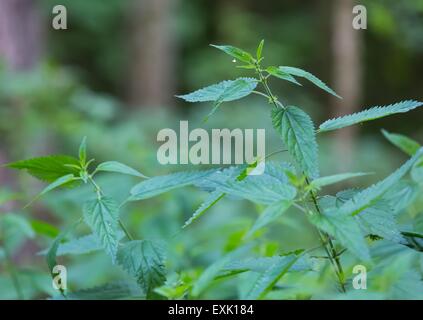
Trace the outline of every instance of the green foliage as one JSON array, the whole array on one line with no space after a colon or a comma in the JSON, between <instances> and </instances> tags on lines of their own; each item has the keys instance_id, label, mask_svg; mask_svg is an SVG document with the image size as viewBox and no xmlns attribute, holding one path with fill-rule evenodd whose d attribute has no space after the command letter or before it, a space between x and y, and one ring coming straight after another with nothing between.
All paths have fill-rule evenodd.
<instances>
[{"instance_id":1,"label":"green foliage","mask_svg":"<svg viewBox=\"0 0 423 320\"><path fill-rule=\"evenodd\" d=\"M108 161L106 162L100 163L95 170L95 171L99 171L112 172L130 175L142 178L147 178L146 176L134 169L126 165L116 161Z\"/></svg>"},{"instance_id":2,"label":"green foliage","mask_svg":"<svg viewBox=\"0 0 423 320\"><path fill-rule=\"evenodd\" d=\"M254 64L256 60L255 60L251 54L241 49L237 48L233 46L225 45L210 45L215 48L216 48L237 59L243 62L250 64ZM263 42L258 46L257 56L261 55L261 51L263 46Z\"/></svg>"},{"instance_id":3,"label":"green foliage","mask_svg":"<svg viewBox=\"0 0 423 320\"><path fill-rule=\"evenodd\" d=\"M118 234L119 222L118 224L119 212L118 204L113 199L106 197L102 197L86 202L83 207L83 213L85 221L91 228L98 241L100 242L107 253L111 256L114 262L119 244Z\"/></svg>"},{"instance_id":4,"label":"green foliage","mask_svg":"<svg viewBox=\"0 0 423 320\"><path fill-rule=\"evenodd\" d=\"M283 200L272 204L267 207L266 209L255 222L249 232L250 236L252 234L261 228L277 220L283 213L287 211L292 204L293 202L290 200Z\"/></svg>"},{"instance_id":5,"label":"green foliage","mask_svg":"<svg viewBox=\"0 0 423 320\"><path fill-rule=\"evenodd\" d=\"M382 107L379 106L370 108L354 114L341 117L325 121L325 122L320 125L319 130L320 132L324 132L342 128L356 124L368 121L377 119L391 115L399 113L404 113L419 107L423 105L423 103L417 101L411 100L408 100Z\"/></svg>"},{"instance_id":6,"label":"green foliage","mask_svg":"<svg viewBox=\"0 0 423 320\"><path fill-rule=\"evenodd\" d=\"M418 153L415 155L392 174L383 180L372 186L358 193L349 200L339 208L338 213L340 215L349 215L353 216L358 214L367 208L372 206L378 202L389 189L395 186L400 180L405 175L406 175L413 165L419 158L423 153L423 149L420 149Z\"/></svg>"},{"instance_id":7,"label":"green foliage","mask_svg":"<svg viewBox=\"0 0 423 320\"><path fill-rule=\"evenodd\" d=\"M390 141L391 143L410 156L414 155L420 148L421 147L419 143L409 138L404 135L399 134L391 133L385 130L381 130L386 139Z\"/></svg>"},{"instance_id":8,"label":"green foliage","mask_svg":"<svg viewBox=\"0 0 423 320\"><path fill-rule=\"evenodd\" d=\"M181 98L189 102L195 102L214 101L214 106L213 108L206 118L206 119L215 113L221 104L225 102L237 100L245 97L251 94L257 85L257 80L253 78L237 78L239 79L228 81L224 81L214 85L212 85L189 94L178 96L177 97Z\"/></svg>"},{"instance_id":9,"label":"green foliage","mask_svg":"<svg viewBox=\"0 0 423 320\"><path fill-rule=\"evenodd\" d=\"M129 199L131 201L141 200L150 198L172 190L174 189L191 185L203 179L208 176L214 172L214 170L210 170L206 171L181 172L163 176L154 177L150 179L143 181L136 185L131 189L131 195Z\"/></svg>"},{"instance_id":10,"label":"green foliage","mask_svg":"<svg viewBox=\"0 0 423 320\"><path fill-rule=\"evenodd\" d=\"M161 243L148 240L139 240L126 243L118 250L117 259L118 263L134 277L135 277L145 293L147 298L157 298L157 295L154 291L155 288L161 286L166 278L165 257L165 249Z\"/></svg>"},{"instance_id":11,"label":"green foliage","mask_svg":"<svg viewBox=\"0 0 423 320\"><path fill-rule=\"evenodd\" d=\"M267 292L269 292L282 276L284 276L294 264L297 261L298 257L294 255L290 255L277 260L269 265L264 272L260 274L258 278L253 282L251 287L243 298L250 300L260 299L264 298Z\"/></svg>"},{"instance_id":12,"label":"green foliage","mask_svg":"<svg viewBox=\"0 0 423 320\"><path fill-rule=\"evenodd\" d=\"M325 186L331 185L340 182L344 181L348 179L364 176L370 174L368 173L343 173L341 174L337 174L329 176L321 177L314 180L310 183L309 187L312 189L318 190Z\"/></svg>"},{"instance_id":13,"label":"green foliage","mask_svg":"<svg viewBox=\"0 0 423 320\"><path fill-rule=\"evenodd\" d=\"M288 81L301 86L301 85L293 76L286 72L282 71L280 67L269 66L271 67L267 67L266 70L269 74L280 79Z\"/></svg>"},{"instance_id":14,"label":"green foliage","mask_svg":"<svg viewBox=\"0 0 423 320\"><path fill-rule=\"evenodd\" d=\"M367 173L343 173L319 177L319 159L315 128L311 117L301 108L282 104L272 92L267 79L273 77L300 85L297 78L303 78L332 95L340 97L322 81L310 73L299 68L262 66L264 41L260 41L254 57L242 49L230 46L213 46L245 64L238 67L254 72L254 78L245 77L219 83L179 97L189 102L214 101L213 114L222 103L241 99L255 92L272 106L271 123L295 163L274 162L258 159L251 164L208 170L184 171L149 178L138 171L118 161L106 161L94 166L94 159L89 158L86 137L80 143L77 157L56 155L8 163L9 168L21 169L50 184L42 189L40 196L55 191L50 200L59 207L67 221L82 213L82 218L62 232L50 224L9 213L0 217L1 237L0 262L4 261L19 297L24 297L19 287L22 277L22 270L15 270L8 249L19 247L26 238L44 237L51 242L48 249L39 252L45 256L52 277L58 256L66 255L78 262L82 253L107 265L102 269L114 280L125 272L137 281L107 282L99 286L94 282L86 284L86 288L61 293L66 299L154 299L215 298L217 292L224 298L262 299L267 298L323 298L332 293L333 271L342 298L355 297L349 286L353 265L364 264L369 267L371 293L378 297L404 297L404 291L421 289L419 265L423 248L421 189L423 182L423 150L418 143L404 136L383 131L384 136L412 158L383 180L367 188L345 190L333 196L320 193L323 187L366 175ZM408 100L394 105L372 108L355 114L324 122L318 131L324 132L398 113L406 112L421 106L420 102ZM221 224L216 228L214 211L193 228L185 228L201 218L224 197ZM127 177L125 188L117 184L116 174L108 185L107 179L97 178L99 172L120 174ZM298 245L295 238L281 245L280 233L307 238ZM19 199L16 195L0 192L0 204ZM79 188L70 195L61 193L60 187L74 185L77 180ZM261 213L255 222L251 221L246 209L254 207ZM171 191L181 202L167 196L162 208L163 201L150 199ZM271 242L266 236L265 227L285 228L271 234ZM168 211L166 218L149 212L155 207ZM192 198L194 186L204 200L195 211L200 201ZM76 226L85 221L84 237L76 233ZM132 186L133 177L146 179ZM264 165L264 174L256 175L257 168ZM190 192L178 192L174 189L190 187ZM119 212L131 223L127 229ZM247 200L252 203L229 201L235 198ZM72 289L83 283L73 279ZM193 211L192 216L183 224L186 214ZM151 229L152 222L160 225L160 229ZM406 215L411 218L408 224L402 224ZM283 253L287 245L293 252ZM302 220L300 229L294 219ZM74 268L75 275L85 273ZM46 294L55 296L49 287ZM114 200L127 198L122 204ZM0 288L5 282L0 276ZM86 234L87 226L93 233ZM139 206L134 202L142 200Z\"/></svg>"},{"instance_id":15,"label":"green foliage","mask_svg":"<svg viewBox=\"0 0 423 320\"><path fill-rule=\"evenodd\" d=\"M318 157L318 151L313 123L311 119L305 112L298 108L293 106L290 106L286 108L276 108L272 110L272 122L275 129L281 136L284 143L290 153L300 165L302 170L310 177L314 179L319 176Z\"/></svg>"},{"instance_id":16,"label":"green foliage","mask_svg":"<svg viewBox=\"0 0 423 320\"><path fill-rule=\"evenodd\" d=\"M53 182L63 176L71 174L78 175L79 173L78 169L76 168L79 164L79 162L76 158L64 155L50 155L52 156L41 157L18 161L5 165L10 168L19 169L23 169L27 170L29 174L43 181Z\"/></svg>"}]
</instances>

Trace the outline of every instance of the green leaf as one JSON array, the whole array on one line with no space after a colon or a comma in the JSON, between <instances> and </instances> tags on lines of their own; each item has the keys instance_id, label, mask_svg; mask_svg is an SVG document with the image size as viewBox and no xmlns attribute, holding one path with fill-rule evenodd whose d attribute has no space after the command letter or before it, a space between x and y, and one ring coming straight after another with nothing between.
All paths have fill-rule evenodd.
<instances>
[{"instance_id":1,"label":"green leaf","mask_svg":"<svg viewBox=\"0 0 423 320\"><path fill-rule=\"evenodd\" d=\"M69 255L77 255L90 253L96 251L101 250L103 247L97 239L96 235L91 234L75 239L62 243L61 242L56 250L56 256ZM38 252L39 255L47 254L45 250Z\"/></svg>"},{"instance_id":2,"label":"green leaf","mask_svg":"<svg viewBox=\"0 0 423 320\"><path fill-rule=\"evenodd\" d=\"M265 69L270 74L280 79L285 80L291 82L300 86L302 86L293 76L288 73L284 72L279 68L274 66L271 66Z\"/></svg>"},{"instance_id":3,"label":"green leaf","mask_svg":"<svg viewBox=\"0 0 423 320\"><path fill-rule=\"evenodd\" d=\"M277 220L283 213L287 211L292 204L292 200L283 200L270 205L264 211L259 217L249 231L247 235L248 236L252 235L253 233L267 225Z\"/></svg>"},{"instance_id":4,"label":"green leaf","mask_svg":"<svg viewBox=\"0 0 423 320\"><path fill-rule=\"evenodd\" d=\"M257 60L261 60L262 56L262 53L264 45L264 40L261 40L257 48L256 54Z\"/></svg>"},{"instance_id":5,"label":"green leaf","mask_svg":"<svg viewBox=\"0 0 423 320\"><path fill-rule=\"evenodd\" d=\"M311 82L318 87L323 90L338 98L342 99L336 92L329 87L322 81L312 74L304 70L298 68L285 66L280 66L279 70L290 75L304 78Z\"/></svg>"},{"instance_id":6,"label":"green leaf","mask_svg":"<svg viewBox=\"0 0 423 320\"><path fill-rule=\"evenodd\" d=\"M323 231L334 237L336 239L355 256L367 262L370 258L369 250L359 225L354 217L347 215L342 215L334 210L325 210L325 212L319 214L315 213L309 216L310 222Z\"/></svg>"},{"instance_id":7,"label":"green leaf","mask_svg":"<svg viewBox=\"0 0 423 320\"><path fill-rule=\"evenodd\" d=\"M371 207L367 208L355 217L361 228L367 235L376 235L388 240L398 243L400 243L404 240L398 227L395 217L395 213L388 200L383 199ZM359 191L357 190L352 191L348 190L346 191L340 192L336 195L337 199L337 206L339 206L346 201L350 199Z\"/></svg>"},{"instance_id":8,"label":"green leaf","mask_svg":"<svg viewBox=\"0 0 423 320\"><path fill-rule=\"evenodd\" d=\"M87 138L84 136L79 147L79 159L82 165L84 166L86 163L87 156L86 147L87 147L86 140Z\"/></svg>"},{"instance_id":9,"label":"green leaf","mask_svg":"<svg viewBox=\"0 0 423 320\"><path fill-rule=\"evenodd\" d=\"M219 83L196 91L192 93L186 95L176 96L183 99L186 101L191 102L214 101L214 105L210 113L206 116L205 121L212 115L216 112L220 105L224 102L237 100L247 96L256 88L257 84L257 80L252 78L237 78L239 79L228 81L224 81Z\"/></svg>"},{"instance_id":10,"label":"green leaf","mask_svg":"<svg viewBox=\"0 0 423 320\"><path fill-rule=\"evenodd\" d=\"M414 156L388 177L374 185L364 190L359 192L339 208L338 212L342 215L355 215L359 213L365 209L372 206L378 202L388 190L398 183L400 179L406 175L413 165L419 158L423 153L423 148L421 148Z\"/></svg>"},{"instance_id":11,"label":"green leaf","mask_svg":"<svg viewBox=\"0 0 423 320\"><path fill-rule=\"evenodd\" d=\"M185 223L182 228L186 228L199 218L209 209L221 199L225 196L225 194L217 191L211 193L208 197L200 206L194 213Z\"/></svg>"},{"instance_id":12,"label":"green leaf","mask_svg":"<svg viewBox=\"0 0 423 320\"><path fill-rule=\"evenodd\" d=\"M423 103L417 101L411 100L407 100L394 104L386 106L381 107L379 106L364 110L360 112L329 120L326 121L320 125L319 130L321 132L325 132L342 128L356 124L380 118L399 113L404 113L414 109L423 105Z\"/></svg>"},{"instance_id":13,"label":"green leaf","mask_svg":"<svg viewBox=\"0 0 423 320\"><path fill-rule=\"evenodd\" d=\"M63 176L59 178L42 190L42 192L38 195L41 196L51 191L72 181L78 180L80 179L76 177L72 174L68 174L70 175Z\"/></svg>"},{"instance_id":14,"label":"green leaf","mask_svg":"<svg viewBox=\"0 0 423 320\"><path fill-rule=\"evenodd\" d=\"M131 275L136 278L138 283L145 292L147 299L156 298L159 296L154 291L155 288L161 286L166 281L165 254L164 245L160 242L155 242L148 240L138 240L136 241L131 241L123 245L119 250L117 256L118 263Z\"/></svg>"},{"instance_id":15,"label":"green leaf","mask_svg":"<svg viewBox=\"0 0 423 320\"><path fill-rule=\"evenodd\" d=\"M299 108L292 106L284 108L274 108L272 111L272 118L273 126L277 132L281 135L283 141L288 149L289 153L295 158L307 176L313 179L317 178L319 175L318 158L318 150L315 136L315 132L313 123L309 116Z\"/></svg>"},{"instance_id":16,"label":"green leaf","mask_svg":"<svg viewBox=\"0 0 423 320\"><path fill-rule=\"evenodd\" d=\"M404 135L399 134L391 133L385 130L381 130L386 139L401 150L410 156L414 155L420 148L421 147L419 143Z\"/></svg>"},{"instance_id":17,"label":"green leaf","mask_svg":"<svg viewBox=\"0 0 423 320\"><path fill-rule=\"evenodd\" d=\"M53 182L63 176L70 174L72 174L76 176L79 175L79 170L74 167L66 166L69 165L79 166L79 160L73 157L68 156L64 155L50 155L52 156L41 157L24 160L6 164L6 166L12 168L21 170L26 169L28 173L41 180L49 182Z\"/></svg>"},{"instance_id":18,"label":"green leaf","mask_svg":"<svg viewBox=\"0 0 423 320\"><path fill-rule=\"evenodd\" d=\"M282 257L270 265L268 267L254 282L251 287L242 299L249 300L263 299L268 292L272 289L281 278L281 277L285 275L295 263L299 257L294 255L291 255Z\"/></svg>"},{"instance_id":19,"label":"green leaf","mask_svg":"<svg viewBox=\"0 0 423 320\"><path fill-rule=\"evenodd\" d=\"M245 179L241 181L228 181L221 184L218 188L219 191L232 196L243 198L250 201L261 204L271 204L283 200L291 200L295 198L296 194L296 189L287 183L284 183L274 177L267 175L262 175L258 176L249 176Z\"/></svg>"},{"instance_id":20,"label":"green leaf","mask_svg":"<svg viewBox=\"0 0 423 320\"><path fill-rule=\"evenodd\" d=\"M98 165L95 171L100 171L113 172L130 175L136 176L142 178L147 178L146 176L134 169L126 165L116 161L108 161L102 163Z\"/></svg>"},{"instance_id":21,"label":"green leaf","mask_svg":"<svg viewBox=\"0 0 423 320\"><path fill-rule=\"evenodd\" d=\"M228 253L224 256L205 269L199 278L195 283L192 289L192 296L197 297L215 280L215 278L224 267L228 263L233 260L237 260L241 256L250 250L251 250L252 246L251 244L248 244Z\"/></svg>"},{"instance_id":22,"label":"green leaf","mask_svg":"<svg viewBox=\"0 0 423 320\"><path fill-rule=\"evenodd\" d=\"M251 78L239 78L235 80L228 80L200 89L189 94L177 96L179 98L181 98L188 102L200 102L213 101L226 102L240 99L244 97L249 95L255 89L257 85L257 79Z\"/></svg>"},{"instance_id":23,"label":"green leaf","mask_svg":"<svg viewBox=\"0 0 423 320\"><path fill-rule=\"evenodd\" d=\"M162 176L154 177L147 180L143 181L136 185L131 189L131 197L127 200L132 201L141 200L153 197L177 188L183 187L199 182L216 171L214 170L210 170L206 171L202 171L182 172Z\"/></svg>"},{"instance_id":24,"label":"green leaf","mask_svg":"<svg viewBox=\"0 0 423 320\"><path fill-rule=\"evenodd\" d=\"M112 261L115 262L116 254L118 249L119 239L118 234L119 226L118 222L119 214L118 204L112 199L107 197L103 197L92 200L86 202L83 207L83 213L85 221L92 230L98 241L103 247L108 254L112 257Z\"/></svg>"},{"instance_id":25,"label":"green leaf","mask_svg":"<svg viewBox=\"0 0 423 320\"><path fill-rule=\"evenodd\" d=\"M256 61L251 54L239 48L233 46L227 45L210 45L213 47L218 49L235 58L243 62L251 64L254 64Z\"/></svg>"},{"instance_id":26,"label":"green leaf","mask_svg":"<svg viewBox=\"0 0 423 320\"><path fill-rule=\"evenodd\" d=\"M31 226L32 228L37 234L46 236L52 238L54 238L58 236L60 232L60 230L54 226L46 222L39 220L31 220Z\"/></svg>"},{"instance_id":27,"label":"green leaf","mask_svg":"<svg viewBox=\"0 0 423 320\"><path fill-rule=\"evenodd\" d=\"M314 180L310 183L310 187L313 189L317 189L318 190L323 187L326 186L340 182L345 180L357 177L359 177L371 174L372 173L343 173L341 174L337 174L329 176L321 177Z\"/></svg>"}]
</instances>

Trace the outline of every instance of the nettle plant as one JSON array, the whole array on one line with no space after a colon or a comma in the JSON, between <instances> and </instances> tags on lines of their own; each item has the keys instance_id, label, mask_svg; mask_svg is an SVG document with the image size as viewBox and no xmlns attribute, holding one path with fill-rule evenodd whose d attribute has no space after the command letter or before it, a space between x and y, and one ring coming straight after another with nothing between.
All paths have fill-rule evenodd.
<instances>
[{"instance_id":1,"label":"nettle plant","mask_svg":"<svg viewBox=\"0 0 423 320\"><path fill-rule=\"evenodd\" d=\"M69 246L80 245L90 249L102 249L109 255L113 263L119 265L137 280L139 293L134 294L133 285L127 284L129 295L150 298L199 298L211 284L247 272L254 273L248 286L239 297L246 299L263 299L274 290L286 274L325 270L326 266L332 268L336 286L341 294L351 290L351 273L346 273L342 259L348 255L349 266L357 264L371 265L373 257L369 248L372 243L383 239L422 252L422 236L413 226L403 229L397 222L397 216L415 202L423 183L423 150L418 143L404 136L382 131L388 140L412 157L382 181L363 189L349 189L330 196L320 194L323 187L367 174L363 173L344 173L320 177L316 135L394 114L407 112L423 105L421 102L408 100L387 106L375 107L324 122L316 129L310 116L299 107L284 104L273 94L269 84L270 79L281 79L300 86L298 78L304 78L325 91L339 98L337 94L314 75L299 68L280 66L264 67L262 53L264 41L260 41L256 56L233 46L214 46L243 64L239 67L251 70L255 77L224 81L179 97L189 102L213 101L214 105L209 116L216 112L222 103L240 99L252 94L263 96L272 107L271 120L285 147L296 163L268 162L262 175L251 174L264 159L257 159L254 163L217 169L181 172L149 178L134 169L115 161L101 163L92 170L93 160L87 160L85 138L80 145L79 158L65 156L51 156L15 162L7 165L12 168L25 169L39 179L51 182L40 195L60 186L78 183L93 184L93 199L82 205L83 221L92 229L92 234L79 239L65 242L66 236L80 221L66 230L53 242L46 255L52 276L58 250L65 255ZM209 192L208 197L181 228L186 228L226 196L241 198L266 207L244 236L239 246L205 269L198 277L193 279L183 275L183 270L172 270L172 274L179 273L180 278L167 277L166 242L146 239L136 240L131 236L119 218L119 207L130 202L144 200L178 188L193 186ZM289 209L304 215L316 231L319 241L313 248L300 248L296 251L269 256L258 256L257 241L263 228L277 222ZM96 174L106 171L132 175L144 179L133 187L127 200L121 205L106 195L95 179ZM107 285L91 290L89 297L107 297L108 290L116 292L116 286ZM320 265L310 262L320 258Z\"/></svg>"}]
</instances>

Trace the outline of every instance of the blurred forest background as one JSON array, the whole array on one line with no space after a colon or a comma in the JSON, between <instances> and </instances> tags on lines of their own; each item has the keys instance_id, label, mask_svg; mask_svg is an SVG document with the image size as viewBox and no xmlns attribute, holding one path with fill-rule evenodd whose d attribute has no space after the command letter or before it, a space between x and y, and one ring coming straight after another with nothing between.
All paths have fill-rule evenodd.
<instances>
[{"instance_id":1,"label":"blurred forest background","mask_svg":"<svg viewBox=\"0 0 423 320\"><path fill-rule=\"evenodd\" d=\"M188 105L173 97L210 84L248 74L245 70L235 68L231 59L212 48L208 44L230 44L253 52L261 39L265 39L264 55L266 64L296 66L311 71L345 98L334 100L312 86L298 87L277 82L272 85L283 101L306 108L317 125L328 118L376 105L385 105L407 99L423 100L423 0L360 0L269 0L263 1L245 0L0 0L0 163L54 153L74 154L82 137L87 136L90 156L98 160L120 160L151 176L179 169L174 166L161 166L156 159L156 133L163 128L177 128L180 120L190 120L190 128L267 128L267 153L281 148L279 140L271 129L266 102L255 97L225 106L205 124L201 121L210 108L207 104ZM44 249L61 225L66 225L80 214L77 203L83 192L68 190L56 192L23 212L22 207L42 186L30 177L0 167L0 212L13 212L27 218L30 228L27 232L12 233L14 238L10 245L24 297L42 297L51 292L49 276L38 251ZM321 160L323 174L349 170L373 171L382 177L406 158L382 138L380 129L406 134L423 143L423 109L408 115L400 115L321 137ZM183 267L210 263L218 254L218 248L229 248L239 241L239 233L250 221L244 220L255 211L247 205L223 202L207 218L175 241L174 254L185 259L174 259ZM187 194L182 191L129 209L125 214L134 233L147 237L168 237L177 231L203 197L198 193ZM94 266L108 264L106 256L86 256L84 264L76 264L69 278L75 287L86 287L114 277L118 270L93 271ZM115 177L101 182L119 199L124 199L133 181L129 178ZM352 9L355 4L366 5L368 17L368 30L354 30L351 26L353 16ZM7 267L0 267L0 298L17 298ZM68 30L55 30L51 27L53 6L66 5ZM271 240L284 249L295 249L289 239L298 229L291 220L284 233ZM217 229L221 235L218 240L211 237ZM240 207L251 209L246 217ZM45 237L34 236L41 228Z\"/></svg>"}]
</instances>

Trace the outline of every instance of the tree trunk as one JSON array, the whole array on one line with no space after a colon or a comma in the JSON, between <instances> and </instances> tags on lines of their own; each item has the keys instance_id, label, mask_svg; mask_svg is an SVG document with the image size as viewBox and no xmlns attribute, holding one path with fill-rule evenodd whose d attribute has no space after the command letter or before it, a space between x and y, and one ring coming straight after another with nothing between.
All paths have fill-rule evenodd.
<instances>
[{"instance_id":1,"label":"tree trunk","mask_svg":"<svg viewBox=\"0 0 423 320\"><path fill-rule=\"evenodd\" d=\"M155 106L169 106L174 93L174 58L175 50L173 41L172 22L171 10L172 11L173 0L136 0L132 11L131 24L132 35L131 44L132 55L130 63L130 74L129 97L130 103L134 105Z\"/></svg>"},{"instance_id":2,"label":"tree trunk","mask_svg":"<svg viewBox=\"0 0 423 320\"><path fill-rule=\"evenodd\" d=\"M333 82L335 87L335 91L343 97L343 100L333 99L332 106L332 116L338 116L353 113L359 109L362 95L361 84L362 72L361 51L362 43L361 34L362 30L356 30L352 27L354 0L333 0L333 8L332 45L334 64ZM354 152L356 138L358 133L358 126L353 126L335 132L335 146L336 156L340 165L339 170L347 170L351 169Z\"/></svg>"},{"instance_id":3,"label":"tree trunk","mask_svg":"<svg viewBox=\"0 0 423 320\"><path fill-rule=\"evenodd\" d=\"M40 17L37 6L38 0L0 0L0 55L9 69L17 71L30 69L36 64L40 57L42 42Z\"/></svg>"}]
</instances>

